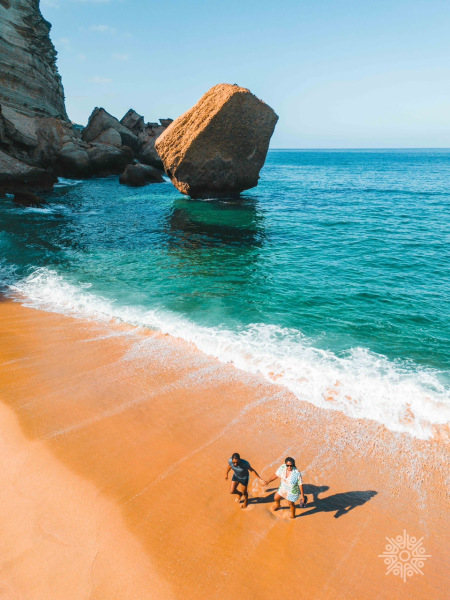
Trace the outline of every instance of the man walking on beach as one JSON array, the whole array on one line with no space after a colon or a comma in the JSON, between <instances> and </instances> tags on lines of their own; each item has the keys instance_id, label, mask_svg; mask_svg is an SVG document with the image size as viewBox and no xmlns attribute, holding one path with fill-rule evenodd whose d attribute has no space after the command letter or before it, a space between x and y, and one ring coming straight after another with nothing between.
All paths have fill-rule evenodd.
<instances>
[{"instance_id":1,"label":"man walking on beach","mask_svg":"<svg viewBox=\"0 0 450 600\"><path fill-rule=\"evenodd\" d=\"M231 483L230 489L230 493L238 495L236 502L240 502L243 496L244 498L244 502L242 508L247 508L248 502L248 494L249 472L253 472L265 486L265 481L261 479L258 473L251 466L249 462L241 458L238 453L234 453L228 462L228 467L226 473L225 479L228 480L228 475L231 469L234 472ZM238 485L242 485L242 492L237 489Z\"/></svg>"}]
</instances>

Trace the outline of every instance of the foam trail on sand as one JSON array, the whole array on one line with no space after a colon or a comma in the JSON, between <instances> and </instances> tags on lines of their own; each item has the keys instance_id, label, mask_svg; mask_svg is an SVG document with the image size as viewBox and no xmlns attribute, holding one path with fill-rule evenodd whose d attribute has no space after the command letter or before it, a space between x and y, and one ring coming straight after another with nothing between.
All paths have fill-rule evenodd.
<instances>
[{"instance_id":1,"label":"foam trail on sand","mask_svg":"<svg viewBox=\"0 0 450 600\"><path fill-rule=\"evenodd\" d=\"M345 355L339 356L330 351L314 348L300 331L266 324L253 324L234 331L219 327L203 327L185 318L161 309L150 310L137 306L120 306L112 301L89 292L89 284L72 284L56 272L45 268L38 268L27 277L16 280L12 266L0 265L0 281L12 292L23 294L26 298L24 305L54 312L103 321L117 319L134 325L152 328L193 343L202 351L224 362L231 362L240 369L263 375L267 380L286 386L300 400L310 402L320 407L340 411L351 417L372 419L395 431L406 432L420 438L429 438L432 433L432 425L450 423L450 389L440 380L438 371L419 367L411 362L391 361L364 348L354 348Z\"/></svg>"}]
</instances>

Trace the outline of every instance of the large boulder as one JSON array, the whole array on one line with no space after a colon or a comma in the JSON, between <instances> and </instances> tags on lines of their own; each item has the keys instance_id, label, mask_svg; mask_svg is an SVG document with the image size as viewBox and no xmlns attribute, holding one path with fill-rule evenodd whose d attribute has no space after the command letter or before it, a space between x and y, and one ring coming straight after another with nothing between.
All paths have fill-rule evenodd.
<instances>
[{"instance_id":1,"label":"large boulder","mask_svg":"<svg viewBox=\"0 0 450 600\"><path fill-rule=\"evenodd\" d=\"M132 162L133 158L133 154L130 148L126 146L117 145L115 137L108 130L97 138L98 141L88 144L77 140L73 141L69 141L63 145L57 157L57 164L62 175L75 178L86 178L97 175L102 176L114 174L120 174L128 164ZM111 139L112 143L106 143L108 139ZM117 131L113 130L114 134L118 135Z\"/></svg>"},{"instance_id":2,"label":"large boulder","mask_svg":"<svg viewBox=\"0 0 450 600\"><path fill-rule=\"evenodd\" d=\"M219 84L208 91L197 104L173 122L156 140L155 147L162 160L166 172L179 191L194 198L221 197L234 196L257 185L260 171L265 161L269 145L278 117L270 107L251 93L248 89L228 84Z\"/></svg>"},{"instance_id":3,"label":"large boulder","mask_svg":"<svg viewBox=\"0 0 450 600\"><path fill-rule=\"evenodd\" d=\"M24 191L50 191L57 180L53 174L43 169L28 165L20 161L0 150L0 196L6 193L14 193Z\"/></svg>"},{"instance_id":4,"label":"large boulder","mask_svg":"<svg viewBox=\"0 0 450 600\"><path fill-rule=\"evenodd\" d=\"M33 148L37 146L38 142L36 131L37 125L37 119L34 117L26 115L10 107L4 105L0 107L0 118L2 121L2 129L6 140L8 138L24 148Z\"/></svg>"},{"instance_id":5,"label":"large boulder","mask_svg":"<svg viewBox=\"0 0 450 600\"><path fill-rule=\"evenodd\" d=\"M160 183L164 182L164 178L162 176L162 172L150 166L142 164L129 164L119 178L119 183L135 187L140 187L152 183Z\"/></svg>"},{"instance_id":6,"label":"large boulder","mask_svg":"<svg viewBox=\"0 0 450 600\"><path fill-rule=\"evenodd\" d=\"M7 106L0 106L0 142L3 150L12 157L30 166L53 169L62 147L70 142L74 144L84 144L76 135L70 122L61 119L57 117L31 117ZM119 133L113 132L120 138Z\"/></svg>"},{"instance_id":7,"label":"large boulder","mask_svg":"<svg viewBox=\"0 0 450 600\"><path fill-rule=\"evenodd\" d=\"M38 144L29 155L37 165L44 167L50 167L54 164L59 153L62 147L69 142L78 143L78 141L75 137L70 123L54 118L45 118L38 121L36 129Z\"/></svg>"},{"instance_id":8,"label":"large boulder","mask_svg":"<svg viewBox=\"0 0 450 600\"><path fill-rule=\"evenodd\" d=\"M144 121L144 117L140 115L135 111L133 109L129 109L128 111L120 121L121 124L137 135L143 131L145 126Z\"/></svg>"},{"instance_id":9,"label":"large boulder","mask_svg":"<svg viewBox=\"0 0 450 600\"><path fill-rule=\"evenodd\" d=\"M95 138L94 142L108 144L119 148L123 145L121 136L118 131L113 128L109 128L101 133L97 138Z\"/></svg>"},{"instance_id":10,"label":"large boulder","mask_svg":"<svg viewBox=\"0 0 450 600\"><path fill-rule=\"evenodd\" d=\"M154 167L163 171L164 167L161 159L155 148L155 143L158 138L166 129L164 126L152 123L148 123L145 127L144 131L141 133L139 137L141 144L137 155L139 160L143 163Z\"/></svg>"},{"instance_id":11,"label":"large boulder","mask_svg":"<svg viewBox=\"0 0 450 600\"><path fill-rule=\"evenodd\" d=\"M122 144L129 147L133 150L137 150L138 146L138 139L136 135L123 125L114 117L102 108L98 108L96 107L89 118L88 124L82 133L82 140L86 142L92 142L96 140L97 137L105 131L111 128L115 129L121 135Z\"/></svg>"},{"instance_id":12,"label":"large boulder","mask_svg":"<svg viewBox=\"0 0 450 600\"><path fill-rule=\"evenodd\" d=\"M91 171L92 169L92 174L102 176L113 174L117 175L122 173L127 164L131 163L133 159L133 154L131 149L125 145L120 148L102 143L93 143L87 150Z\"/></svg>"},{"instance_id":13,"label":"large boulder","mask_svg":"<svg viewBox=\"0 0 450 600\"><path fill-rule=\"evenodd\" d=\"M48 204L44 200L35 194L31 192L27 191L20 192L16 192L14 196L14 202L21 205L25 207L32 207L39 208L44 207Z\"/></svg>"},{"instance_id":14,"label":"large boulder","mask_svg":"<svg viewBox=\"0 0 450 600\"><path fill-rule=\"evenodd\" d=\"M92 168L89 156L87 150L87 146L83 147L80 143L70 141L63 145L57 157L56 162L60 170L61 174L67 177L78 178L84 178L89 177L92 173Z\"/></svg>"}]
</instances>

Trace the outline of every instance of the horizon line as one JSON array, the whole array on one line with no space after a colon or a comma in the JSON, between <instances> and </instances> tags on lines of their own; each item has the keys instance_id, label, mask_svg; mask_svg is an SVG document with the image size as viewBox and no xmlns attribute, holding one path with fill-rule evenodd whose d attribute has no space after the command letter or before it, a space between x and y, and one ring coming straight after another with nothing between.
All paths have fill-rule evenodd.
<instances>
[{"instance_id":1,"label":"horizon line","mask_svg":"<svg viewBox=\"0 0 450 600\"><path fill-rule=\"evenodd\" d=\"M328 150L332 151L335 150L400 150L450 150L450 146L440 147L419 147L413 146L415 147L319 147L315 148L299 147L294 148L294 147L287 148L285 147L273 148L269 147L268 151L274 151L282 150L286 151L291 150L319 151Z\"/></svg>"}]
</instances>

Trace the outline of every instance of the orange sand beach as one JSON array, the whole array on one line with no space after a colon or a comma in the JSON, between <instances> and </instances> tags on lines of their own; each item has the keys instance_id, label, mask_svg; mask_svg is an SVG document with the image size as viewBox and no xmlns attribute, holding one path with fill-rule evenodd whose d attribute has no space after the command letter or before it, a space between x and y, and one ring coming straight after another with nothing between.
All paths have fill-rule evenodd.
<instances>
[{"instance_id":1,"label":"orange sand beach","mask_svg":"<svg viewBox=\"0 0 450 600\"><path fill-rule=\"evenodd\" d=\"M367 600L431 598L435 600L450 598L448 493L450 442L445 428L428 442L392 432L373 422L353 419L300 402L282 387L218 362L184 341L150 331L117 324L100 324L27 308L4 298L0 305L0 445L1 449L0 598L7 600L147 600L302 598ZM234 501L224 478L228 459L236 450L268 479L289 453L302 471L309 504L289 521L287 507L275 514L270 511L275 483L265 492L255 478L251 478L249 507L243 511ZM389 539L405 533L425 548L421 571L405 578L388 570L382 555ZM403 569L410 559L405 551L399 560Z\"/></svg>"}]
</instances>

